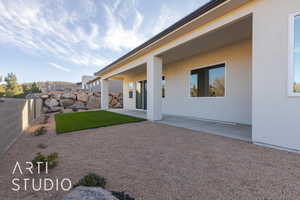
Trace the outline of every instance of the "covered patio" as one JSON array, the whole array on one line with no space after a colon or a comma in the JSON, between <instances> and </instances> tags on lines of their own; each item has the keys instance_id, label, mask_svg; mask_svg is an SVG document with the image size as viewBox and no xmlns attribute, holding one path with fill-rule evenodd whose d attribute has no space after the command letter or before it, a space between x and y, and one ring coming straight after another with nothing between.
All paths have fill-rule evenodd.
<instances>
[{"instance_id":1,"label":"covered patio","mask_svg":"<svg viewBox=\"0 0 300 200\"><path fill-rule=\"evenodd\" d=\"M189 117L169 115L163 115L162 120L156 121L155 122L169 125L177 127L185 128L193 130L212 134L226 137L245 141L250 142L252 141L251 137L251 133L252 129L250 125L230 123L200 119ZM147 114L145 110L139 110L117 109L109 109L109 111L127 115L137 117L143 118L147 119Z\"/></svg>"},{"instance_id":2,"label":"covered patio","mask_svg":"<svg viewBox=\"0 0 300 200\"><path fill-rule=\"evenodd\" d=\"M113 69L101 78L102 83L101 104L102 109L108 109L108 80L123 80L123 99L124 109L110 110L111 111L147 119L151 121L213 134L245 141L252 142L251 109L252 105L251 96L252 79L251 74L251 61L252 57L251 53L252 43L252 15L246 15L198 36L187 40L168 49L163 48L155 55L146 56L136 60L133 60L126 65L117 69ZM191 74L193 69L214 65L223 64L225 69L223 80L224 93L219 96L191 96Z\"/></svg>"},{"instance_id":3,"label":"covered patio","mask_svg":"<svg viewBox=\"0 0 300 200\"><path fill-rule=\"evenodd\" d=\"M124 109L142 109L147 110L146 114L148 120L155 121L162 119L163 114L189 116L220 121L233 122L251 124L251 52L252 30L252 15L246 15L228 23L194 37L166 49L162 48L154 55L148 55L135 60L131 60L127 63L119 65L123 67L109 69L101 75L101 109L108 109L108 80L123 80ZM198 97L191 97L191 87L190 82L192 69L199 68L211 67L214 65L223 65L224 69L223 85L224 91L221 96L207 97L209 96ZM161 92L163 87L165 87L165 93ZM208 88L201 88L201 90L208 90ZM165 80L165 86L162 80Z\"/></svg>"},{"instance_id":4,"label":"covered patio","mask_svg":"<svg viewBox=\"0 0 300 200\"><path fill-rule=\"evenodd\" d=\"M162 48L155 54L148 55L121 65L104 73L101 79L101 105L102 109L108 109L108 80L114 80L118 79L123 81L123 99L124 109L111 111L147 119L151 121L213 134L245 141L252 142L252 103L251 98L252 78L251 74L252 66L251 61L252 57L251 53L252 45L252 27L253 19L251 14L231 21L199 35L191 37L169 48ZM191 87L192 71L201 68L209 68L215 65L219 65L219 69L224 68L223 79L220 89L224 88L223 93L219 96L211 96L207 95L209 88L203 88L213 83L198 83L199 90L206 91L203 96L193 96ZM210 80L207 76L201 80Z\"/></svg>"}]
</instances>

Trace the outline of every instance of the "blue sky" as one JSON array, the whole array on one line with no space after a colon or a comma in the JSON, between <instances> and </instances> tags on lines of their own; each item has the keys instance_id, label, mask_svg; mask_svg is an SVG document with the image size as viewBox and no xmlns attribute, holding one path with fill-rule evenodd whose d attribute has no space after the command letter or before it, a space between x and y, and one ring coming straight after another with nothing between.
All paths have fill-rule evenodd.
<instances>
[{"instance_id":1,"label":"blue sky","mask_svg":"<svg viewBox=\"0 0 300 200\"><path fill-rule=\"evenodd\" d=\"M79 82L81 75L92 74L164 29L170 25L199 7L210 0L189 0L185 1L179 0L64 0L0 0L0 75L5 75L10 72L16 72L19 82L44 81L64 81Z\"/></svg>"}]
</instances>

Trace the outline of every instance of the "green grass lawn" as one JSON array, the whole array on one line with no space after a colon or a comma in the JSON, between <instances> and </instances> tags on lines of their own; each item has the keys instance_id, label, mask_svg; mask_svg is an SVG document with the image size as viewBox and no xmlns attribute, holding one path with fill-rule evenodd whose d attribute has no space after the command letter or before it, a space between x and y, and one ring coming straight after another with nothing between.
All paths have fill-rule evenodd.
<instances>
[{"instance_id":1,"label":"green grass lawn","mask_svg":"<svg viewBox=\"0 0 300 200\"><path fill-rule=\"evenodd\" d=\"M145 119L130 116L111 112L101 110L99 111L79 112L69 113L57 114L55 115L56 127L57 134L88 129L102 127L115 125L129 123L145 121Z\"/></svg>"}]
</instances>

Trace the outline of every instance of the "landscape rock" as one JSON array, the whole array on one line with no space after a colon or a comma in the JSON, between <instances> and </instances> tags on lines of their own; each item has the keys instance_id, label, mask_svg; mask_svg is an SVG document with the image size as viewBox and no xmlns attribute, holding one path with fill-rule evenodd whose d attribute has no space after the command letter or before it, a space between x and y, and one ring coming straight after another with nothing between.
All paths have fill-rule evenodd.
<instances>
[{"instance_id":1,"label":"landscape rock","mask_svg":"<svg viewBox=\"0 0 300 200\"><path fill-rule=\"evenodd\" d=\"M49 98L55 98L55 94L52 92L48 94L49 96Z\"/></svg>"},{"instance_id":2,"label":"landscape rock","mask_svg":"<svg viewBox=\"0 0 300 200\"><path fill-rule=\"evenodd\" d=\"M71 99L75 100L76 98L75 94L69 93L63 93L60 98L63 99Z\"/></svg>"},{"instance_id":3,"label":"landscape rock","mask_svg":"<svg viewBox=\"0 0 300 200\"><path fill-rule=\"evenodd\" d=\"M40 98L40 93L30 93L32 94L27 94L25 98L28 99L36 99Z\"/></svg>"},{"instance_id":4,"label":"landscape rock","mask_svg":"<svg viewBox=\"0 0 300 200\"><path fill-rule=\"evenodd\" d=\"M75 90L69 91L68 90L62 91L51 91L47 94L43 94L39 96L43 101L43 111L46 113L58 112L62 112L64 108L65 109L68 108L72 109L71 106L75 106L74 110L79 110L83 108L86 109L97 109L101 108L101 93L99 92L89 92L84 90L78 89L79 90ZM123 97L122 93L110 93L109 96L109 107L112 108L122 108L123 106Z\"/></svg>"},{"instance_id":5,"label":"landscape rock","mask_svg":"<svg viewBox=\"0 0 300 200\"><path fill-rule=\"evenodd\" d=\"M113 108L122 108L122 104L120 102L116 102L118 103L114 105Z\"/></svg>"},{"instance_id":6,"label":"landscape rock","mask_svg":"<svg viewBox=\"0 0 300 200\"><path fill-rule=\"evenodd\" d=\"M55 106L56 107L45 107L44 110L45 113L50 113L59 112L63 112L63 108Z\"/></svg>"},{"instance_id":7,"label":"landscape rock","mask_svg":"<svg viewBox=\"0 0 300 200\"><path fill-rule=\"evenodd\" d=\"M42 99L46 99L49 98L49 95L47 94L44 94L40 95L41 100Z\"/></svg>"},{"instance_id":8,"label":"landscape rock","mask_svg":"<svg viewBox=\"0 0 300 200\"><path fill-rule=\"evenodd\" d=\"M100 97L93 96L89 96L88 98L87 107L90 108L100 108Z\"/></svg>"},{"instance_id":9,"label":"landscape rock","mask_svg":"<svg viewBox=\"0 0 300 200\"><path fill-rule=\"evenodd\" d=\"M117 105L118 104L118 100L114 98L112 98L110 102L111 107L113 107Z\"/></svg>"},{"instance_id":10,"label":"landscape rock","mask_svg":"<svg viewBox=\"0 0 300 200\"><path fill-rule=\"evenodd\" d=\"M122 95L123 97L122 93L110 93L109 96L109 107L114 108L122 108L123 106L122 107L123 103L123 99Z\"/></svg>"},{"instance_id":11,"label":"landscape rock","mask_svg":"<svg viewBox=\"0 0 300 200\"><path fill-rule=\"evenodd\" d=\"M79 92L77 95L77 100L83 102L87 102L88 100L88 94L85 92Z\"/></svg>"},{"instance_id":12,"label":"landscape rock","mask_svg":"<svg viewBox=\"0 0 300 200\"><path fill-rule=\"evenodd\" d=\"M60 105L65 108L71 106L75 103L75 100L71 99L61 99L60 101Z\"/></svg>"},{"instance_id":13,"label":"landscape rock","mask_svg":"<svg viewBox=\"0 0 300 200\"><path fill-rule=\"evenodd\" d=\"M60 93L55 93L53 97L54 98L58 100L61 99L62 94Z\"/></svg>"},{"instance_id":14,"label":"landscape rock","mask_svg":"<svg viewBox=\"0 0 300 200\"><path fill-rule=\"evenodd\" d=\"M79 186L74 189L64 197L64 200L119 200L113 196L112 196L111 192L110 192L99 187L89 187Z\"/></svg>"},{"instance_id":15,"label":"landscape rock","mask_svg":"<svg viewBox=\"0 0 300 200\"><path fill-rule=\"evenodd\" d=\"M45 103L46 106L51 107L55 107L59 105L58 99L57 101L55 98L49 98L47 99L46 99L44 103Z\"/></svg>"},{"instance_id":16,"label":"landscape rock","mask_svg":"<svg viewBox=\"0 0 300 200\"><path fill-rule=\"evenodd\" d=\"M74 105L71 106L78 106L82 107L85 106L85 103L79 101L75 101Z\"/></svg>"},{"instance_id":17,"label":"landscape rock","mask_svg":"<svg viewBox=\"0 0 300 200\"><path fill-rule=\"evenodd\" d=\"M82 105L75 104L71 106L68 108L73 110L72 111L84 110L88 110L87 106L83 105Z\"/></svg>"},{"instance_id":18,"label":"landscape rock","mask_svg":"<svg viewBox=\"0 0 300 200\"><path fill-rule=\"evenodd\" d=\"M101 97L101 96L100 92L96 92L93 94L97 97Z\"/></svg>"}]
</instances>

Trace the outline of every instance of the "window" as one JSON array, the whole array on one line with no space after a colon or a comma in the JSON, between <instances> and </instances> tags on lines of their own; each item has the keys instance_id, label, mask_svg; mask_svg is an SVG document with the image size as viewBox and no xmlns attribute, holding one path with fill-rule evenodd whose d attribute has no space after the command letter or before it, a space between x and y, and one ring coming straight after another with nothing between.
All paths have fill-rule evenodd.
<instances>
[{"instance_id":1,"label":"window","mask_svg":"<svg viewBox=\"0 0 300 200\"><path fill-rule=\"evenodd\" d=\"M292 95L300 96L300 13L297 14L292 16L291 21L291 40L290 59L290 76L291 74L290 81L290 87L292 87L290 91L291 91Z\"/></svg>"},{"instance_id":2,"label":"window","mask_svg":"<svg viewBox=\"0 0 300 200\"><path fill-rule=\"evenodd\" d=\"M216 65L208 67L192 70L190 76L190 96L193 97L221 97L225 96L225 64L219 64L221 65Z\"/></svg>"},{"instance_id":3,"label":"window","mask_svg":"<svg viewBox=\"0 0 300 200\"><path fill-rule=\"evenodd\" d=\"M165 77L164 75L162 78L162 98L165 98L165 86L166 82Z\"/></svg>"},{"instance_id":4,"label":"window","mask_svg":"<svg viewBox=\"0 0 300 200\"><path fill-rule=\"evenodd\" d=\"M133 98L133 92L134 86L133 82L131 82L128 84L129 92L129 98Z\"/></svg>"}]
</instances>

